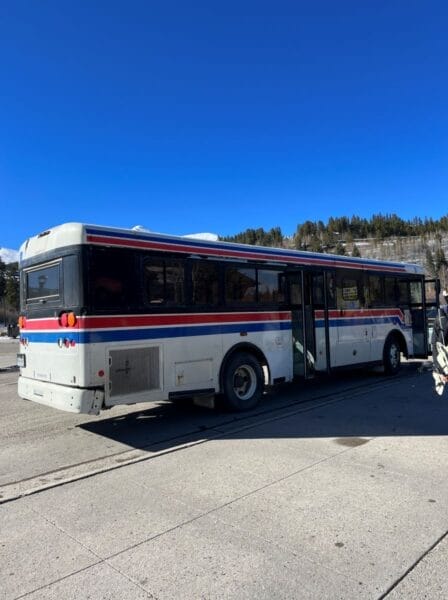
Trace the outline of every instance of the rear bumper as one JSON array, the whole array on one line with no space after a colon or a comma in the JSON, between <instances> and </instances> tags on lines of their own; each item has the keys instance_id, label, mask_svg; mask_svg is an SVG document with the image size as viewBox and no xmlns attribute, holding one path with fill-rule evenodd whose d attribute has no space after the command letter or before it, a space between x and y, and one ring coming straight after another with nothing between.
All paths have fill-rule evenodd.
<instances>
[{"instance_id":1,"label":"rear bumper","mask_svg":"<svg viewBox=\"0 0 448 600\"><path fill-rule=\"evenodd\" d=\"M18 382L18 394L21 398L65 411L74 413L91 414L99 414L104 401L104 393L100 390L94 390L70 387L28 378L20 376Z\"/></svg>"}]
</instances>

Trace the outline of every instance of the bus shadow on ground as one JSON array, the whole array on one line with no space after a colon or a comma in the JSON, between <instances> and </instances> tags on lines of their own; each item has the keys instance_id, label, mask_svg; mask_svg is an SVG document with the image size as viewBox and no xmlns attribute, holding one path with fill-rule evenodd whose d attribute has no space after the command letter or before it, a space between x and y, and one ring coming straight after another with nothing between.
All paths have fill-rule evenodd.
<instances>
[{"instance_id":1,"label":"bus shadow on ground","mask_svg":"<svg viewBox=\"0 0 448 600\"><path fill-rule=\"evenodd\" d=\"M169 449L193 441L227 437L249 439L258 437L275 438L334 438L346 441L347 446L362 438L393 436L435 436L448 435L448 389L442 397L434 393L431 374L426 364L415 362L405 365L399 376L390 379L370 371L357 371L309 381L293 383L266 394L258 408L238 415L198 407L189 402L179 403L153 403L144 409L78 425L79 428L128 446L153 452Z\"/></svg>"}]
</instances>

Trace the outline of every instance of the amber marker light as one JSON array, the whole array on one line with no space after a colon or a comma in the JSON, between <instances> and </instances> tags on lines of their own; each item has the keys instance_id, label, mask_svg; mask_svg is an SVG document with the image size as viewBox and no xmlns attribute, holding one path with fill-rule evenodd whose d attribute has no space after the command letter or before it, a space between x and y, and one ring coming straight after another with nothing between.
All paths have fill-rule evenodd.
<instances>
[{"instance_id":1,"label":"amber marker light","mask_svg":"<svg viewBox=\"0 0 448 600\"><path fill-rule=\"evenodd\" d=\"M74 312L69 312L67 318L67 324L69 327L73 327L76 325L77 321L77 320L76 316Z\"/></svg>"}]
</instances>

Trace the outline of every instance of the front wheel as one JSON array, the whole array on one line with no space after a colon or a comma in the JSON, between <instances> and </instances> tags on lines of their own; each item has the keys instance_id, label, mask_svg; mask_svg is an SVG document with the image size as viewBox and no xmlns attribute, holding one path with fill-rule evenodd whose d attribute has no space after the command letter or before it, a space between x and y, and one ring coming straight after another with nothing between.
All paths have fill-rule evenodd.
<instances>
[{"instance_id":1,"label":"front wheel","mask_svg":"<svg viewBox=\"0 0 448 600\"><path fill-rule=\"evenodd\" d=\"M386 340L383 352L383 362L385 374L394 375L399 371L401 364L401 350L399 342L396 337L391 337Z\"/></svg>"},{"instance_id":2,"label":"front wheel","mask_svg":"<svg viewBox=\"0 0 448 600\"><path fill-rule=\"evenodd\" d=\"M263 391L264 381L263 371L261 366L257 359L252 355L247 353L240 353L232 357L225 368L223 380L223 388L225 404L228 409L239 411L249 410L255 407L258 403L261 397Z\"/></svg>"}]
</instances>

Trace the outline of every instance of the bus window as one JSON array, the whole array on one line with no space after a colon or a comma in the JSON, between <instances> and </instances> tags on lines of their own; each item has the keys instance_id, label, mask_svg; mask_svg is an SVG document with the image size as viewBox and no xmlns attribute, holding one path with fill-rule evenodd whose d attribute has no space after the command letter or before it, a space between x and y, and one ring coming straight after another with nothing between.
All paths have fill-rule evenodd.
<instances>
[{"instance_id":1,"label":"bus window","mask_svg":"<svg viewBox=\"0 0 448 600\"><path fill-rule=\"evenodd\" d=\"M382 277L375 275L368 275L368 302L369 306L376 307L384 305L383 281Z\"/></svg>"},{"instance_id":2,"label":"bus window","mask_svg":"<svg viewBox=\"0 0 448 600\"><path fill-rule=\"evenodd\" d=\"M256 272L254 268L228 267L225 274L225 299L227 304L252 303L256 303Z\"/></svg>"},{"instance_id":3,"label":"bus window","mask_svg":"<svg viewBox=\"0 0 448 600\"><path fill-rule=\"evenodd\" d=\"M353 274L347 274L341 273L338 278L337 283L337 307L340 309L355 309L360 308L363 304L362 294L360 292L362 282L361 281L361 274L357 277Z\"/></svg>"},{"instance_id":4,"label":"bus window","mask_svg":"<svg viewBox=\"0 0 448 600\"><path fill-rule=\"evenodd\" d=\"M92 301L93 306L98 309L119 308L123 308L128 306L132 286L129 279L134 271L134 263L132 255L127 252L123 253L114 249L101 249L93 251L91 265L91 279Z\"/></svg>"},{"instance_id":5,"label":"bus window","mask_svg":"<svg viewBox=\"0 0 448 600\"><path fill-rule=\"evenodd\" d=\"M408 305L409 303L409 291L408 282L405 280L399 280L398 278L397 282L397 286L398 296L397 301L399 305L404 305L402 304Z\"/></svg>"},{"instance_id":6,"label":"bus window","mask_svg":"<svg viewBox=\"0 0 448 600\"><path fill-rule=\"evenodd\" d=\"M192 279L192 300L193 304L206 305L217 305L219 302L219 274L217 264L212 263L205 261L193 262L191 275Z\"/></svg>"},{"instance_id":7,"label":"bus window","mask_svg":"<svg viewBox=\"0 0 448 600\"><path fill-rule=\"evenodd\" d=\"M145 282L144 287L146 294L146 300L151 304L162 304L164 301L164 291L165 287L164 282L164 264L162 260L151 259L146 262L144 272Z\"/></svg>"},{"instance_id":8,"label":"bus window","mask_svg":"<svg viewBox=\"0 0 448 600\"><path fill-rule=\"evenodd\" d=\"M289 282L289 287L290 303L294 306L302 306L302 283L301 274L290 277Z\"/></svg>"},{"instance_id":9,"label":"bus window","mask_svg":"<svg viewBox=\"0 0 448 600\"><path fill-rule=\"evenodd\" d=\"M26 272L26 299L27 303L40 301L46 299L57 300L60 295L60 263L48 265L38 269L34 269Z\"/></svg>"},{"instance_id":10,"label":"bus window","mask_svg":"<svg viewBox=\"0 0 448 600\"><path fill-rule=\"evenodd\" d=\"M420 305L423 303L423 293L422 282L419 280L415 281L411 281L410 284L410 292L411 304L415 304Z\"/></svg>"},{"instance_id":11,"label":"bus window","mask_svg":"<svg viewBox=\"0 0 448 600\"><path fill-rule=\"evenodd\" d=\"M165 268L165 300L168 305L184 305L184 267L181 262L173 261L166 261Z\"/></svg>"},{"instance_id":12,"label":"bus window","mask_svg":"<svg viewBox=\"0 0 448 600\"><path fill-rule=\"evenodd\" d=\"M329 272L326 274L327 288L327 298L328 308L336 308L336 278L334 272Z\"/></svg>"},{"instance_id":13,"label":"bus window","mask_svg":"<svg viewBox=\"0 0 448 600\"><path fill-rule=\"evenodd\" d=\"M167 305L184 305L184 267L181 261L154 259L152 258L145 261L144 270L144 288L146 296L146 302L152 305L162 304Z\"/></svg>"},{"instance_id":14,"label":"bus window","mask_svg":"<svg viewBox=\"0 0 448 600\"><path fill-rule=\"evenodd\" d=\"M385 285L385 306L396 306L396 282L395 278L386 276L384 281Z\"/></svg>"},{"instance_id":15,"label":"bus window","mask_svg":"<svg viewBox=\"0 0 448 600\"><path fill-rule=\"evenodd\" d=\"M312 274L312 301L314 308L323 308L325 304L324 291L324 281L323 274Z\"/></svg>"},{"instance_id":16,"label":"bus window","mask_svg":"<svg viewBox=\"0 0 448 600\"><path fill-rule=\"evenodd\" d=\"M284 294L280 287L281 283L281 277L282 273L280 271L268 270L260 270L258 272L258 301L263 304L282 303L284 302Z\"/></svg>"}]
</instances>

